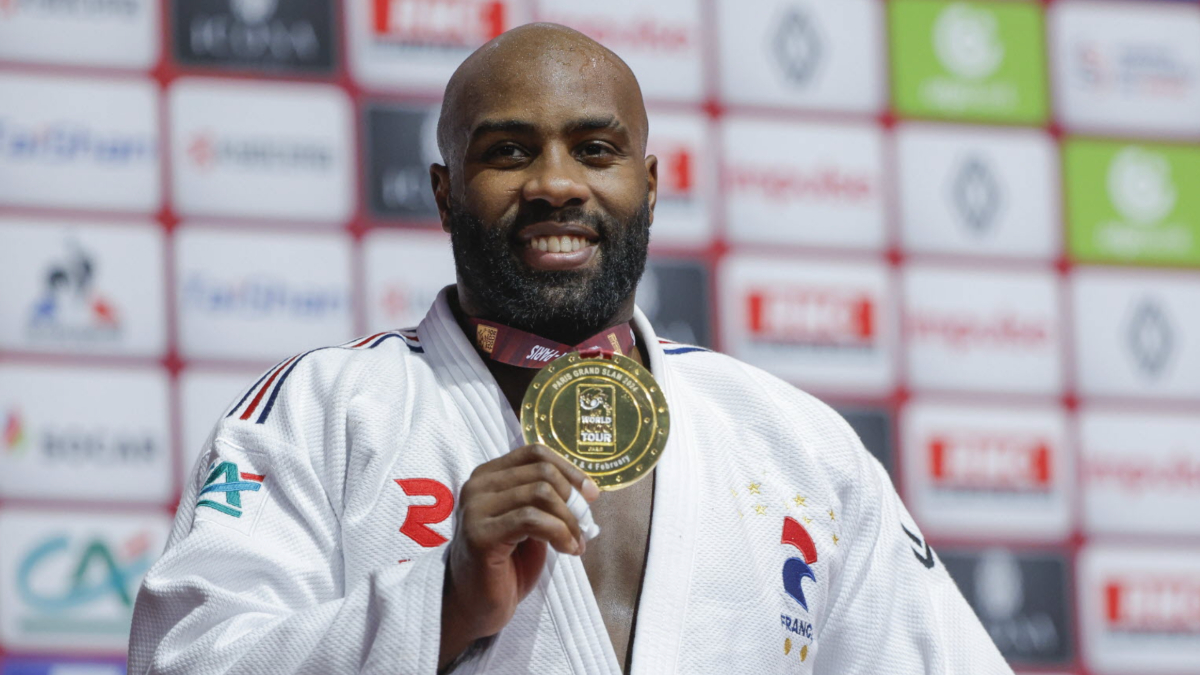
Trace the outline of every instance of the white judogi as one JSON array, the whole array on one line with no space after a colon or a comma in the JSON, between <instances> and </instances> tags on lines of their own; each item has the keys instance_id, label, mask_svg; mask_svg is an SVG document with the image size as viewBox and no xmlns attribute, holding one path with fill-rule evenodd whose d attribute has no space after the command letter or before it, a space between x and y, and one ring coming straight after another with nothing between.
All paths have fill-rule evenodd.
<instances>
[{"instance_id":1,"label":"white judogi","mask_svg":"<svg viewBox=\"0 0 1200 675\"><path fill-rule=\"evenodd\" d=\"M134 611L129 673L435 673L446 542L455 526L450 503L474 468L523 444L517 418L480 358L455 321L443 292L416 331L398 331L296 357L266 374L218 423L185 490L165 554L146 576ZM843 420L824 405L772 376L721 354L660 341L640 311L634 320L651 369L667 397L673 417L669 442L657 469L649 551L634 640L633 670L643 674L688 673L1011 673L897 497L886 474ZM579 557L551 552L540 582L499 635L456 669L464 673L617 673L621 672Z\"/></svg>"}]
</instances>

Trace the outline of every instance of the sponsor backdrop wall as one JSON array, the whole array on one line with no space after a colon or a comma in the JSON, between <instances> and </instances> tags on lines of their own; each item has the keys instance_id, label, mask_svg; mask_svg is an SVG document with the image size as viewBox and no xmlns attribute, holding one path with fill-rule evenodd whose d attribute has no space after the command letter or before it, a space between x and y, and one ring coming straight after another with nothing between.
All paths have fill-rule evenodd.
<instances>
[{"instance_id":1,"label":"sponsor backdrop wall","mask_svg":"<svg viewBox=\"0 0 1200 675\"><path fill-rule=\"evenodd\" d=\"M648 101L662 184L649 268L637 299L667 337L721 349L812 391L845 412L880 459L998 645L1021 673L1200 674L1200 3L1185 1L633 0L5 0L0 9L0 672L47 673L58 663L121 673L132 600L141 576L161 550L182 480L218 415L263 369L296 352L414 323L454 272L427 183L440 91L453 68L478 44L515 25L540 18L575 26L619 52L638 74Z\"/></svg>"}]
</instances>

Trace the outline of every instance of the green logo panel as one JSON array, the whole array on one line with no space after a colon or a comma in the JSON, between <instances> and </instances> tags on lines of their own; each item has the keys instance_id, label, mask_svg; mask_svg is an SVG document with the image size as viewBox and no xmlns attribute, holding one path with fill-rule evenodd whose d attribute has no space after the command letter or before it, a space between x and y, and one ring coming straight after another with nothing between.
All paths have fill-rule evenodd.
<instances>
[{"instance_id":1,"label":"green logo panel","mask_svg":"<svg viewBox=\"0 0 1200 675\"><path fill-rule=\"evenodd\" d=\"M1068 239L1071 256L1077 260L1099 262L1136 262L1200 266L1200 147L1071 139L1065 144L1066 204L1068 212Z\"/></svg>"},{"instance_id":2,"label":"green logo panel","mask_svg":"<svg viewBox=\"0 0 1200 675\"><path fill-rule=\"evenodd\" d=\"M1039 2L946 2L942 0L894 0L888 3L894 102L898 113L914 116L1034 124L1045 123L1048 113L1043 17Z\"/></svg>"}]
</instances>

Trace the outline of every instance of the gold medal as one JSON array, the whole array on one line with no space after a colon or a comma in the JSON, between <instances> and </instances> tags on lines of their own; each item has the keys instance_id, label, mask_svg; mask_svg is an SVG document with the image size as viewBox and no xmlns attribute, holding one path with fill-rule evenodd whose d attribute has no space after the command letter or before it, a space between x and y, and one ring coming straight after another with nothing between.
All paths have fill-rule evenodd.
<instances>
[{"instance_id":1,"label":"gold medal","mask_svg":"<svg viewBox=\"0 0 1200 675\"><path fill-rule=\"evenodd\" d=\"M602 490L617 490L631 485L649 473L661 457L669 434L669 418L666 399L650 372L631 358L617 354L604 357L584 358L576 351L555 359L539 371L525 393L521 408L521 422L525 443L543 443L588 474Z\"/></svg>"}]
</instances>

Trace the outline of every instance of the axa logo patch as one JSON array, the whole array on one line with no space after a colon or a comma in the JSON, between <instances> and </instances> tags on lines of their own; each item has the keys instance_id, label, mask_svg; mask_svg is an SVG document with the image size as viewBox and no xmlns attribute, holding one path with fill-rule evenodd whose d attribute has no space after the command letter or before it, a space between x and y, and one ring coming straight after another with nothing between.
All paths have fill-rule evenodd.
<instances>
[{"instance_id":1,"label":"axa logo patch","mask_svg":"<svg viewBox=\"0 0 1200 675\"><path fill-rule=\"evenodd\" d=\"M790 517L784 517L781 543L793 547L799 552L801 557L791 557L784 562L782 576L784 591L795 600L807 611L808 607L803 587L803 579L809 579L815 583L816 577L811 566L817 562L818 554L813 540L802 524Z\"/></svg>"}]
</instances>

